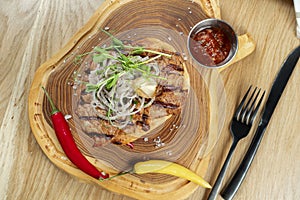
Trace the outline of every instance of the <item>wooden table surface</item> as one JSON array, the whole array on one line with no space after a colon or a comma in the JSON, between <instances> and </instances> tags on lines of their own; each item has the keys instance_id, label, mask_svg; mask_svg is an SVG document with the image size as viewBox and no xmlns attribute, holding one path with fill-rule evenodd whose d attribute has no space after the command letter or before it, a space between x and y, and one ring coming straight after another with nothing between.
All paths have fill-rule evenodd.
<instances>
[{"instance_id":1,"label":"wooden table surface","mask_svg":"<svg viewBox=\"0 0 300 200\"><path fill-rule=\"evenodd\" d=\"M27 107L28 94L35 71L39 66L57 52L88 19L103 1L99 0L72 1L62 0L44 0L10 1L0 0L0 103L0 199L82 199L129 200L130 198L108 191L97 186L84 183L62 171L52 164L39 147L30 129ZM269 91L273 80L287 54L300 43L295 34L296 19L292 0L254 0L242 1L220 0L222 18L230 23L238 34L249 32L257 43L256 50L250 56L221 72L227 97L226 102L227 110L225 124L220 139L211 155L211 160L206 178L210 182L214 182L225 158L231 143L231 137L228 129L232 113L241 96L251 84L259 86ZM271 120L251 168L242 186L236 195L236 199L300 199L300 161L299 157L300 136L299 132L300 126L300 78L300 63L298 63ZM247 148L253 135L239 143L237 151L234 156L225 179L225 183L236 168ZM205 199L209 191L199 188L189 199Z\"/></svg>"}]
</instances>

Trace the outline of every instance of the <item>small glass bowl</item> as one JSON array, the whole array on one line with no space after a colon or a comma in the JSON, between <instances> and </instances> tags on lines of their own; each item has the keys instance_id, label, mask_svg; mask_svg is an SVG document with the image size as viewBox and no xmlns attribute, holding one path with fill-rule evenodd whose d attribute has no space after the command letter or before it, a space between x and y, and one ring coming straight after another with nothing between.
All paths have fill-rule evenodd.
<instances>
[{"instance_id":1,"label":"small glass bowl","mask_svg":"<svg viewBox=\"0 0 300 200\"><path fill-rule=\"evenodd\" d=\"M189 54L192 56L194 60L202 66L209 68L220 68L228 64L235 56L237 52L238 48L238 38L232 27L229 24L222 20L212 18L206 19L201 21L194 26L191 30L188 36L188 40L187 42ZM223 59L220 59L215 62L214 63L213 59L218 59L217 55L219 51L217 49L210 41L201 40L197 40L197 34L210 34L210 38L207 40L215 40L211 42L222 42L217 44L221 48L222 47L226 56L223 56ZM216 36L218 34L223 34L223 41L219 40L220 37ZM204 32L206 31L210 31L213 33ZM212 35L217 37L217 38L212 37ZM212 50L213 52L207 53Z\"/></svg>"}]
</instances>

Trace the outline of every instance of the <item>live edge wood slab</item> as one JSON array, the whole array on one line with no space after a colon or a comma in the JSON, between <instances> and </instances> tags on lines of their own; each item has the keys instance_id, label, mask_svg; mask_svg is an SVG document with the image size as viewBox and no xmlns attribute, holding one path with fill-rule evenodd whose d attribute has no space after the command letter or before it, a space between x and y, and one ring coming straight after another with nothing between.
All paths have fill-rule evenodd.
<instances>
[{"instance_id":1,"label":"live edge wood slab","mask_svg":"<svg viewBox=\"0 0 300 200\"><path fill-rule=\"evenodd\" d=\"M210 152L217 140L220 128L214 124L221 124L219 111L222 107L218 101L224 92L217 74L226 67L219 70L202 70L187 56L186 43L186 38L192 26L205 18L220 18L219 2L214 0L206 1L161 0L157 1L133 0L115 1L111 0L103 3L86 24L81 28L59 52L38 68L34 77L29 96L29 114L30 124L35 137L42 150L51 161L60 168L84 181L95 183L109 190L139 199L171 198L178 199L185 199L197 189L197 185L182 179L163 175L127 175L108 181L101 182L88 176L76 168L65 156L57 140L49 118L50 108L44 97L41 86L45 86L61 111L66 114L72 114L72 104L73 88L68 84L72 78L74 71L78 70L78 66L74 64L74 56L90 50L96 45L100 44L105 35L99 30L107 28L114 34L121 37L140 37L139 41L147 40L148 44L178 52L188 57L187 69L190 75L192 94L189 98L186 111L179 117L172 117L165 126L170 126L174 124L184 122L187 128L179 129L176 133L164 131L160 132L171 145L174 140L180 144L171 146L170 151L176 152L180 150L181 154L168 159L185 166L205 177L210 157ZM70 124L76 143L87 159L100 169L111 174L115 174L132 164L125 161L139 159L132 155L133 150L123 147L111 147L130 157L120 158L112 151L103 155L101 150L88 149L91 138L80 135L74 120L70 119ZM255 42L246 34L239 37L239 50L234 60L229 65L249 55L255 49ZM186 137L173 138L171 134L180 135L191 132L193 139ZM199 116L199 120L191 120L194 116ZM193 109L196 104L197 109ZM140 146L144 145L140 141Z\"/></svg>"}]
</instances>

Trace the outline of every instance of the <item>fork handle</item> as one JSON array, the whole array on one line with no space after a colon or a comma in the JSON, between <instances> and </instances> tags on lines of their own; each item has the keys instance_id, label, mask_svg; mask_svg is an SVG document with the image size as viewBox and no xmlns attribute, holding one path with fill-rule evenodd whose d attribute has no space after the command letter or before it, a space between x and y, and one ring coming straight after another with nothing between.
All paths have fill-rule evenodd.
<instances>
[{"instance_id":1,"label":"fork handle","mask_svg":"<svg viewBox=\"0 0 300 200\"><path fill-rule=\"evenodd\" d=\"M239 167L229 183L226 187L222 192L221 195L225 200L229 200L233 199L233 198L243 181L248 171L257 151L261 141L264 133L266 129L267 124L259 125L256 132L249 147L247 152L244 157Z\"/></svg>"},{"instance_id":2,"label":"fork handle","mask_svg":"<svg viewBox=\"0 0 300 200\"><path fill-rule=\"evenodd\" d=\"M209 195L208 200L212 200L216 199L217 196L223 180L227 169L229 165L231 159L234 151L237 145L238 141L239 140L233 140L232 144L229 151L225 161L220 172L214 185Z\"/></svg>"}]
</instances>

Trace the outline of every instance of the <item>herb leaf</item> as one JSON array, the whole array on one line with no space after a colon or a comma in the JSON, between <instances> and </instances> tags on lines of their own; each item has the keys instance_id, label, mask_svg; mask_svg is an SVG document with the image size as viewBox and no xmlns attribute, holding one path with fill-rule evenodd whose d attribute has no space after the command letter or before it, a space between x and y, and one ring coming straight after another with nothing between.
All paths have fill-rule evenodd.
<instances>
[{"instance_id":1,"label":"herb leaf","mask_svg":"<svg viewBox=\"0 0 300 200\"><path fill-rule=\"evenodd\" d=\"M131 54L141 54L145 52L145 49L142 47L136 47L135 49L131 51Z\"/></svg>"},{"instance_id":2,"label":"herb leaf","mask_svg":"<svg viewBox=\"0 0 300 200\"><path fill-rule=\"evenodd\" d=\"M108 81L107 81L106 85L106 89L109 90L116 85L117 82L119 78L120 74L115 74L117 75L114 75L113 79L111 79Z\"/></svg>"},{"instance_id":3,"label":"herb leaf","mask_svg":"<svg viewBox=\"0 0 300 200\"><path fill-rule=\"evenodd\" d=\"M93 62L98 63L100 63L106 60L108 58L104 55L106 54L97 54L93 56Z\"/></svg>"},{"instance_id":4,"label":"herb leaf","mask_svg":"<svg viewBox=\"0 0 300 200\"><path fill-rule=\"evenodd\" d=\"M104 30L102 30L103 32L109 36L112 40L112 46L119 49L124 49L124 45L122 41L116 38L110 33Z\"/></svg>"},{"instance_id":5,"label":"herb leaf","mask_svg":"<svg viewBox=\"0 0 300 200\"><path fill-rule=\"evenodd\" d=\"M96 46L92 52L87 52L83 54L75 56L75 64L79 64L83 57L89 54L92 54L92 59L94 63L102 63L108 59L115 60L111 65L105 66L105 70L97 71L97 75L103 76L102 75L107 69L114 72L107 77L104 77L100 83L96 84L86 83L86 92L91 92L99 90L103 85L107 90L111 90L117 83L120 77L127 73L131 73L134 69L135 70L139 71L143 76L147 77L164 78L151 73L151 67L147 65L149 63L163 56L171 58L170 54L165 53L152 50L139 46L135 47L134 46L126 45L120 40L116 38L110 33L104 30L101 30L111 38L111 46L105 47ZM146 52L156 55L142 61L138 61L134 55L140 55ZM111 54L111 51L114 51L118 53L118 56L116 57ZM120 51L126 49L128 53L129 52L127 56Z\"/></svg>"},{"instance_id":6,"label":"herb leaf","mask_svg":"<svg viewBox=\"0 0 300 200\"><path fill-rule=\"evenodd\" d=\"M86 86L86 92L90 92L97 91L99 88L99 86L94 84L87 83Z\"/></svg>"}]
</instances>

